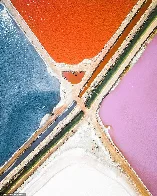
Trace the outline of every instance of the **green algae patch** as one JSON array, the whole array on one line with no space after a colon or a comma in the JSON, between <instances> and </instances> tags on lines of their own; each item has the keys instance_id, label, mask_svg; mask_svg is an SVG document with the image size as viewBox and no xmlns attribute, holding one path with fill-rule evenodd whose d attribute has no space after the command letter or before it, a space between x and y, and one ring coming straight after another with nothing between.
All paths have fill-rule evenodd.
<instances>
[{"instance_id":1,"label":"green algae patch","mask_svg":"<svg viewBox=\"0 0 157 196\"><path fill-rule=\"evenodd\" d=\"M61 140L65 135L67 133L81 120L84 115L84 113L85 112L81 111L66 125L65 126L49 143L35 156L25 167L20 170L16 176L12 177L14 178L0 190L0 194L4 194L8 192L18 181L38 163L45 154Z\"/></svg>"},{"instance_id":2,"label":"green algae patch","mask_svg":"<svg viewBox=\"0 0 157 196\"><path fill-rule=\"evenodd\" d=\"M110 68L106 75L105 75L103 80L99 82L97 86L95 88L91 93L87 99L85 103L86 107L90 108L92 104L104 87L107 83L109 81L119 68L120 66L127 57L130 52L131 51L138 40L145 32L150 25L155 19L157 16L157 6L152 12L149 17L137 33L134 37L132 41L130 42L128 46L125 50L117 60L114 66ZM109 92L103 96L105 97L107 96Z\"/></svg>"}]
</instances>

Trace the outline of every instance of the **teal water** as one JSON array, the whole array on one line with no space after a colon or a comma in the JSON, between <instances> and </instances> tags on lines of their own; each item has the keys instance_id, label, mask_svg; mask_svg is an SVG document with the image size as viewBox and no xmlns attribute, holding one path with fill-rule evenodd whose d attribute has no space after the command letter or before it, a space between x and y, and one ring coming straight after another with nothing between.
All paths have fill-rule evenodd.
<instances>
[{"instance_id":1,"label":"teal water","mask_svg":"<svg viewBox=\"0 0 157 196\"><path fill-rule=\"evenodd\" d=\"M45 63L28 40L24 34L17 25L15 21L11 17L5 7L0 3L0 165L3 165L13 154L33 133L39 126L40 122L42 118L46 113L50 113L60 100L60 84L58 80L50 75L47 71Z\"/></svg>"}]
</instances>

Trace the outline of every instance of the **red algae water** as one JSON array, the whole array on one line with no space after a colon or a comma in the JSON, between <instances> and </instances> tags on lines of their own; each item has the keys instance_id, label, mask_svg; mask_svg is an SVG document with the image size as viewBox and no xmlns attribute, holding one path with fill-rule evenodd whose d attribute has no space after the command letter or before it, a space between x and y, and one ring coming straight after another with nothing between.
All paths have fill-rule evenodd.
<instances>
[{"instance_id":1,"label":"red algae water","mask_svg":"<svg viewBox=\"0 0 157 196\"><path fill-rule=\"evenodd\" d=\"M157 179L157 35L147 46L144 52L141 57L131 70L124 76L122 80L114 91L113 91L104 99L100 108L100 116L104 124L111 125L111 129L109 132L112 139L117 146L119 148L142 180L153 195L153 196L157 196L157 185L156 187Z\"/></svg>"},{"instance_id":2,"label":"red algae water","mask_svg":"<svg viewBox=\"0 0 157 196\"><path fill-rule=\"evenodd\" d=\"M11 0L11 1L21 15L47 51L53 59L57 62L61 62L71 64L75 64L79 63L85 59L91 58L95 56L102 50L104 46L120 26L122 22L133 7L136 4L137 0L120 0L112 2L112 0L105 1L85 0L67 0L69 1L61 0L32 0ZM72 84L78 83L79 79L81 81L80 77L72 77L72 73L66 73L67 77L72 79L70 79Z\"/></svg>"},{"instance_id":3,"label":"red algae water","mask_svg":"<svg viewBox=\"0 0 157 196\"><path fill-rule=\"evenodd\" d=\"M137 0L122 0L114 1L110 0L106 1L86 0L67 0L69 1L61 0L17 0L11 0L11 1L21 15L44 47L54 60L58 62L62 62L70 64L75 64L80 62L84 59L91 58L98 54L102 49L108 40L109 40L119 27L122 22L133 7L136 4Z\"/></svg>"}]
</instances>

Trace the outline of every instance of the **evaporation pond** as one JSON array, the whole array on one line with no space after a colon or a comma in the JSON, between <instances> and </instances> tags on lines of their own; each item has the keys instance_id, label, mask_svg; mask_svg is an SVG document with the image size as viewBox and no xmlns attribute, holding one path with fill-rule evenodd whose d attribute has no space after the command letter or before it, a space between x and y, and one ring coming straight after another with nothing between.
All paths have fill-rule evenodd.
<instances>
[{"instance_id":1,"label":"evaporation pond","mask_svg":"<svg viewBox=\"0 0 157 196\"><path fill-rule=\"evenodd\" d=\"M0 121L0 165L3 165L15 152L20 146L24 144L33 133L39 127L41 120L45 114L50 113L60 100L60 85L59 81L48 73L46 65L33 46L29 41L23 32L9 14L6 8L0 3L0 82L0 112L1 116Z\"/></svg>"}]
</instances>

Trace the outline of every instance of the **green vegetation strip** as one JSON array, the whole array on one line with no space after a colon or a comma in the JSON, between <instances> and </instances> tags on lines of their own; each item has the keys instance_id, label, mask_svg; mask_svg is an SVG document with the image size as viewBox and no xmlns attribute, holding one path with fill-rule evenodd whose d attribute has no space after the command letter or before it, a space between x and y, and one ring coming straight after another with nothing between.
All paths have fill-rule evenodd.
<instances>
[{"instance_id":1,"label":"green vegetation strip","mask_svg":"<svg viewBox=\"0 0 157 196\"><path fill-rule=\"evenodd\" d=\"M157 16L157 6L152 12L149 17L145 22L143 25L134 37L134 39L130 42L128 46L122 54L117 60L114 66L110 68L106 75L105 74L104 79L99 82L99 83L91 93L88 97L85 103L85 104L89 109L91 106L91 105L93 102L97 97L102 90L103 88L112 77L115 73L126 58L137 42L140 37L144 34L146 30L153 21ZM107 96L109 92L103 96L105 97Z\"/></svg>"},{"instance_id":2,"label":"green vegetation strip","mask_svg":"<svg viewBox=\"0 0 157 196\"><path fill-rule=\"evenodd\" d=\"M84 114L84 112L82 111L80 111L62 130L46 145L31 161L20 171L11 179L9 183L4 186L0 191L0 195L2 194L6 194L20 179L36 165L46 153L60 141L64 136L67 133L80 121Z\"/></svg>"}]
</instances>

